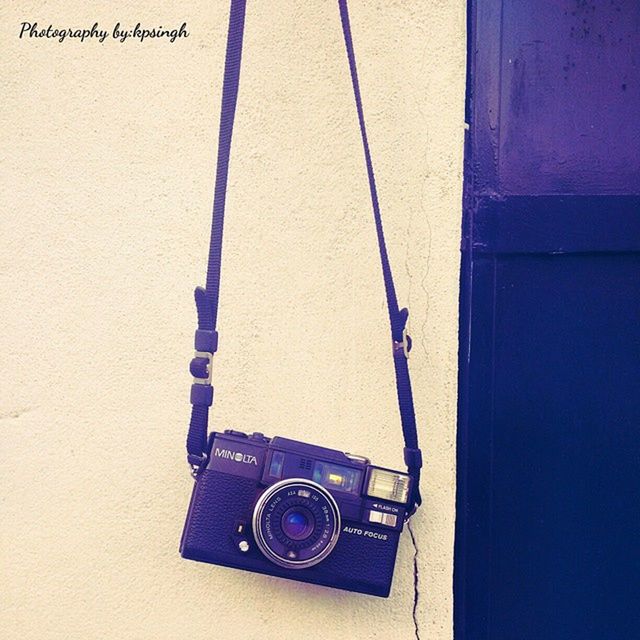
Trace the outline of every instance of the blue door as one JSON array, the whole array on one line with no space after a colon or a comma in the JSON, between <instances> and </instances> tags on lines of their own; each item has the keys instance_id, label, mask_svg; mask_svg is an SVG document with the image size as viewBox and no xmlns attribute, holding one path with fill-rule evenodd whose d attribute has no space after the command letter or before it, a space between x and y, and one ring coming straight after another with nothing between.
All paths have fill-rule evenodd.
<instances>
[{"instance_id":1,"label":"blue door","mask_svg":"<svg viewBox=\"0 0 640 640\"><path fill-rule=\"evenodd\" d=\"M457 520L455 560L455 636L457 640L631 640L640 639L640 2L636 0L479 0L469 5L468 133L466 147L461 294Z\"/></svg>"}]
</instances>

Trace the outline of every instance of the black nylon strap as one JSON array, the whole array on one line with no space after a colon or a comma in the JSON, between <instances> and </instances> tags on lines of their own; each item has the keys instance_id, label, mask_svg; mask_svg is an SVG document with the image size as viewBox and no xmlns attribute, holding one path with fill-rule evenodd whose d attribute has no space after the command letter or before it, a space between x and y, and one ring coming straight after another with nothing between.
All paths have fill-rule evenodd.
<instances>
[{"instance_id":1,"label":"black nylon strap","mask_svg":"<svg viewBox=\"0 0 640 640\"><path fill-rule=\"evenodd\" d=\"M216 330L220 282L224 212L231 143L239 83L246 0L231 0L231 7L224 76L216 180L206 289L197 288L195 293L198 318L195 346L197 352L191 367L194 380L191 393L192 413L187 443L188 461L196 467L204 462L208 427L208 409L213 401L213 388L210 383L211 358L217 349L218 337ZM338 0L339 9L364 152L388 309L399 409L405 446L404 457L413 485L407 512L412 514L421 502L419 486L422 457L419 449L413 400L407 359L411 346L411 339L406 333L408 309L399 309L385 242L372 161L366 131L347 4L347 0Z\"/></svg>"}]
</instances>

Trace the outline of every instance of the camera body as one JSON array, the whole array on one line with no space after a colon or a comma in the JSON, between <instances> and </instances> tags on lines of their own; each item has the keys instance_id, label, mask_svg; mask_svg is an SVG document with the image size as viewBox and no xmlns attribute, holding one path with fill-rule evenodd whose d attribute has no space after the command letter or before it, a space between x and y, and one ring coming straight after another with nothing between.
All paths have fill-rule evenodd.
<instances>
[{"instance_id":1,"label":"camera body","mask_svg":"<svg viewBox=\"0 0 640 640\"><path fill-rule=\"evenodd\" d=\"M407 474L374 466L365 458L280 437L268 438L260 433L249 434L228 430L209 434L207 465L197 473L180 547L181 555L186 558L311 583L384 597L389 595L400 533L403 527L412 480Z\"/></svg>"}]
</instances>

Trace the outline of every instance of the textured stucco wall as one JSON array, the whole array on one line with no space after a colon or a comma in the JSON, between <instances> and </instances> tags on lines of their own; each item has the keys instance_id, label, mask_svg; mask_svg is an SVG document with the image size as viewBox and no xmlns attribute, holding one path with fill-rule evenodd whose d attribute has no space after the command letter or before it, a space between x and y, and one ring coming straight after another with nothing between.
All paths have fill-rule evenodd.
<instances>
[{"instance_id":1,"label":"textured stucco wall","mask_svg":"<svg viewBox=\"0 0 640 640\"><path fill-rule=\"evenodd\" d=\"M6 639L175 639L414 638L416 623L422 638L451 638L458 276L464 84L464 2L457 0L351 2L352 23L373 156L400 302L409 305L415 346L411 365L425 461L424 506L412 523L417 552L408 533L402 538L391 599L382 600L184 561L176 551L191 486L183 454L190 380L187 372L195 320L191 289L204 279L228 2L197 0L173 4L52 0L2 4L0 11L2 88L2 212L0 220L0 365L2 606L0 633ZM214 425L285 435L368 455L383 466L401 466L401 445L383 295L363 161L336 3L264 0L249 3L243 69L232 160L224 256L220 349L216 360ZM176 43L18 41L19 23L25 20L62 26L187 23L192 36ZM419 595L414 613L414 554Z\"/></svg>"}]
</instances>

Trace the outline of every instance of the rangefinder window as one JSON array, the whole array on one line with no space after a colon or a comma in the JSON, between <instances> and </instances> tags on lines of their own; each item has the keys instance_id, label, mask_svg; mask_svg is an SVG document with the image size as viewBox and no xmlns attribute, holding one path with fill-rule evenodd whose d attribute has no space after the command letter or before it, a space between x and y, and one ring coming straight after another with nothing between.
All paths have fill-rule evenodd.
<instances>
[{"instance_id":1,"label":"rangefinder window","mask_svg":"<svg viewBox=\"0 0 640 640\"><path fill-rule=\"evenodd\" d=\"M313 471L313 480L325 488L359 495L360 491L361 471L351 468L318 460L315 463Z\"/></svg>"},{"instance_id":2,"label":"rangefinder window","mask_svg":"<svg viewBox=\"0 0 640 640\"><path fill-rule=\"evenodd\" d=\"M272 454L270 467L269 468L269 475L274 478L281 478L283 469L284 459L284 452L276 450Z\"/></svg>"}]
</instances>

